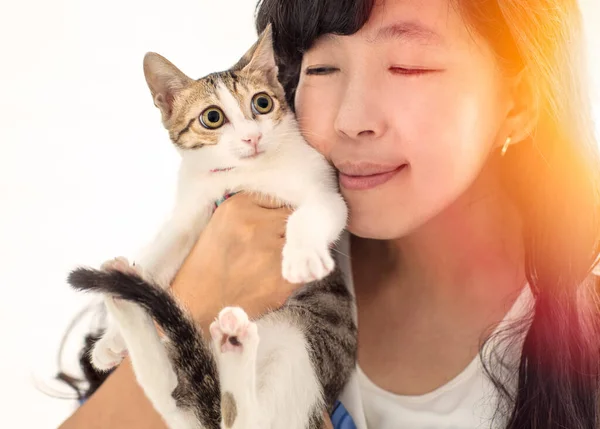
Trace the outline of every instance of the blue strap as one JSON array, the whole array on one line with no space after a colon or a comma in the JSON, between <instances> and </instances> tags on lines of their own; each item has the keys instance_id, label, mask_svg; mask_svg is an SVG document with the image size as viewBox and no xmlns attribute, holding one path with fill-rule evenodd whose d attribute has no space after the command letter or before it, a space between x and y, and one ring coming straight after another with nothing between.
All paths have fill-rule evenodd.
<instances>
[{"instance_id":1,"label":"blue strap","mask_svg":"<svg viewBox=\"0 0 600 429\"><path fill-rule=\"evenodd\" d=\"M350 415L341 402L337 401L331 414L331 418L332 424L334 429L356 429L356 426Z\"/></svg>"},{"instance_id":2,"label":"blue strap","mask_svg":"<svg viewBox=\"0 0 600 429\"><path fill-rule=\"evenodd\" d=\"M238 192L234 192L232 193L228 193L224 195L224 196L220 198L214 203L214 207L213 211L224 202L229 198L237 193Z\"/></svg>"}]
</instances>

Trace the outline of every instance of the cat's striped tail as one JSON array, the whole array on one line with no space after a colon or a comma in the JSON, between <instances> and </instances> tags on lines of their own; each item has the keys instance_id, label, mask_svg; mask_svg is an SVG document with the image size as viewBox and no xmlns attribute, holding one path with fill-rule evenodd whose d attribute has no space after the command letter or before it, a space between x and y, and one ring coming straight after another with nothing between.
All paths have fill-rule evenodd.
<instances>
[{"instance_id":1,"label":"cat's striped tail","mask_svg":"<svg viewBox=\"0 0 600 429\"><path fill-rule=\"evenodd\" d=\"M68 275L68 282L75 290L96 292L111 295L137 304L144 308L161 328L170 340L177 343L188 342L200 334L191 319L178 304L173 296L167 291L146 281L134 273L126 273L115 270L100 270L88 268L77 268Z\"/></svg>"}]
</instances>

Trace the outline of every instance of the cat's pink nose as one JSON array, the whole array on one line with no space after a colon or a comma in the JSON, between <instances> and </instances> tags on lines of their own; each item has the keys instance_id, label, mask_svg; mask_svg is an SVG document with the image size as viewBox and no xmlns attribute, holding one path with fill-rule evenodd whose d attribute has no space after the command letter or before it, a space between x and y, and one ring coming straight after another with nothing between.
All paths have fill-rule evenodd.
<instances>
[{"instance_id":1,"label":"cat's pink nose","mask_svg":"<svg viewBox=\"0 0 600 429\"><path fill-rule=\"evenodd\" d=\"M261 133L257 133L252 135L247 136L247 138L241 140L244 142L256 148L259 142L262 137L262 135Z\"/></svg>"}]
</instances>

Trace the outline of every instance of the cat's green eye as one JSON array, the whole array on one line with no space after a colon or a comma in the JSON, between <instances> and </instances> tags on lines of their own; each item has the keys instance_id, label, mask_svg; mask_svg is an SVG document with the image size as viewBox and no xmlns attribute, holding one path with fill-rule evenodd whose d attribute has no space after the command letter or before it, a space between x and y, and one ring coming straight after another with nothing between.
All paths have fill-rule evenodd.
<instances>
[{"instance_id":1,"label":"cat's green eye","mask_svg":"<svg viewBox=\"0 0 600 429\"><path fill-rule=\"evenodd\" d=\"M270 112L273 108L273 100L268 94L264 93L259 93L253 96L252 101L252 110L257 114L266 114Z\"/></svg>"},{"instance_id":2,"label":"cat's green eye","mask_svg":"<svg viewBox=\"0 0 600 429\"><path fill-rule=\"evenodd\" d=\"M199 119L202 126L208 129L216 129L222 126L225 120L225 116L221 109L213 106L206 109L200 114Z\"/></svg>"}]
</instances>

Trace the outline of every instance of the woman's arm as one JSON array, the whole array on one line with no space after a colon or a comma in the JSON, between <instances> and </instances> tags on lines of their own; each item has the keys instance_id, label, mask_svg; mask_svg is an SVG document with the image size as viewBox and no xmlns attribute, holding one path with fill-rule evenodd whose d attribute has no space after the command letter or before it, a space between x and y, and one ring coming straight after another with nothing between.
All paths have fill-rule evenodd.
<instances>
[{"instance_id":1,"label":"woman's arm","mask_svg":"<svg viewBox=\"0 0 600 429\"><path fill-rule=\"evenodd\" d=\"M66 421L58 429L123 429L127 428L132 429L168 429L161 418L147 399L142 390L136 382L130 362L127 358L107 379L89 400L83 405Z\"/></svg>"}]
</instances>

